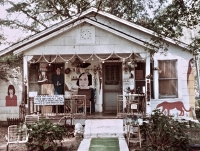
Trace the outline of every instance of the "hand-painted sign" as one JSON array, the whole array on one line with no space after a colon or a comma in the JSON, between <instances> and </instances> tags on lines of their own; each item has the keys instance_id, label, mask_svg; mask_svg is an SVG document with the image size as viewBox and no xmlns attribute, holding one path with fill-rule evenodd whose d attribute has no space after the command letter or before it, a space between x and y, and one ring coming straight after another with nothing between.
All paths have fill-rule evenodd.
<instances>
[{"instance_id":1,"label":"hand-painted sign","mask_svg":"<svg viewBox=\"0 0 200 151\"><path fill-rule=\"evenodd\" d=\"M34 105L64 105L64 96L62 95L51 95L53 96L47 95L38 95L34 97Z\"/></svg>"}]
</instances>

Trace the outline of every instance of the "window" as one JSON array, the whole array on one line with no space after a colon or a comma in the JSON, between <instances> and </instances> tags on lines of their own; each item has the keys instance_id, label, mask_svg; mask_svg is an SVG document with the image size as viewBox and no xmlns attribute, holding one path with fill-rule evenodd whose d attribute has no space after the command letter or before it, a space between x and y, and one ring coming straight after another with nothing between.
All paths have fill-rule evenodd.
<instances>
[{"instance_id":1,"label":"window","mask_svg":"<svg viewBox=\"0 0 200 151\"><path fill-rule=\"evenodd\" d=\"M159 69L162 71L159 74L159 98L174 98L178 97L178 91L177 93L178 87L177 70L177 60L162 60L158 61L159 65Z\"/></svg>"},{"instance_id":2,"label":"window","mask_svg":"<svg viewBox=\"0 0 200 151\"><path fill-rule=\"evenodd\" d=\"M136 87L135 85L136 93L140 93L138 91L142 92L140 91L142 91L142 87L145 86L146 79L145 76L146 75L145 71L146 67L146 63L144 62L137 62L137 67L135 67L135 81ZM151 98L154 98L154 90L153 83L153 79L151 76L151 91L150 89L151 93ZM153 72L153 66L151 62L150 64L150 73L152 76Z\"/></svg>"}]
</instances>

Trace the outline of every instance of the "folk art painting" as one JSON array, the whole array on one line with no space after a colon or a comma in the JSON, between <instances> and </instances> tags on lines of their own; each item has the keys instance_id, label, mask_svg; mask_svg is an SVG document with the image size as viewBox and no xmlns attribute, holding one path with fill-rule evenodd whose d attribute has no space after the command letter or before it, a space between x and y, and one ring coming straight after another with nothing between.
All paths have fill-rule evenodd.
<instances>
[{"instance_id":1,"label":"folk art painting","mask_svg":"<svg viewBox=\"0 0 200 151\"><path fill-rule=\"evenodd\" d=\"M5 102L6 106L17 106L17 96L15 94L15 87L13 85L9 85L8 88L7 92L7 96L5 97L6 103Z\"/></svg>"},{"instance_id":2,"label":"folk art painting","mask_svg":"<svg viewBox=\"0 0 200 151\"><path fill-rule=\"evenodd\" d=\"M180 116L184 116L184 111L189 112L191 111L191 109L187 110L184 105L182 101L170 102L165 101L163 102L159 104L158 104L156 108L158 108L162 107L162 111L161 109L162 114L165 110L167 110L167 114L169 117L170 113L170 110L174 109L178 109L176 110L180 111L179 117Z\"/></svg>"}]
</instances>

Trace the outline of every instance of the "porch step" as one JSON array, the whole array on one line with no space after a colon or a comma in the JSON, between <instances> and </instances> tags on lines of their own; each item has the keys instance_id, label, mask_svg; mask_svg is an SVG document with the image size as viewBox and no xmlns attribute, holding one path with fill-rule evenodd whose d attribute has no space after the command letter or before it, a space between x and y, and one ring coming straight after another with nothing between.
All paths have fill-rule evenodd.
<instances>
[{"instance_id":1,"label":"porch step","mask_svg":"<svg viewBox=\"0 0 200 151\"><path fill-rule=\"evenodd\" d=\"M116 137L119 139L119 143L120 151L129 151L126 141L124 137L123 123L123 119L87 119L89 120L85 120L85 127L84 134L84 138L81 143L78 149L78 151L88 151L90 146L91 139L94 138L100 137L103 138Z\"/></svg>"},{"instance_id":2,"label":"porch step","mask_svg":"<svg viewBox=\"0 0 200 151\"><path fill-rule=\"evenodd\" d=\"M92 120L87 120L85 121L85 125L84 138L88 138L105 137L124 137L123 124L123 119L90 119Z\"/></svg>"}]
</instances>

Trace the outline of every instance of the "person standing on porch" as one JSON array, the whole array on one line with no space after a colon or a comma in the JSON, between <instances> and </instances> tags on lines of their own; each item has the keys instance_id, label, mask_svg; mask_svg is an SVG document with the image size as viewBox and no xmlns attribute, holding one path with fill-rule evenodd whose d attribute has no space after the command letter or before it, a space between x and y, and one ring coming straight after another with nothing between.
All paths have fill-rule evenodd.
<instances>
[{"instance_id":1,"label":"person standing on porch","mask_svg":"<svg viewBox=\"0 0 200 151\"><path fill-rule=\"evenodd\" d=\"M91 111L92 113L95 112L95 108L94 95L95 95L94 93L94 89L89 87L92 85L92 75L88 73L84 73L86 72L80 74L76 84L79 88L80 89L91 89L91 99L90 97L91 105Z\"/></svg>"},{"instance_id":2,"label":"person standing on porch","mask_svg":"<svg viewBox=\"0 0 200 151\"><path fill-rule=\"evenodd\" d=\"M56 68L56 72L53 76L53 79L52 79L54 87L54 95L63 95L64 93L64 76L61 72L61 68L59 67ZM58 111L61 112L63 112L64 108L64 107L63 105L59 105L58 107ZM55 112L55 105L53 108L53 112Z\"/></svg>"}]
</instances>

